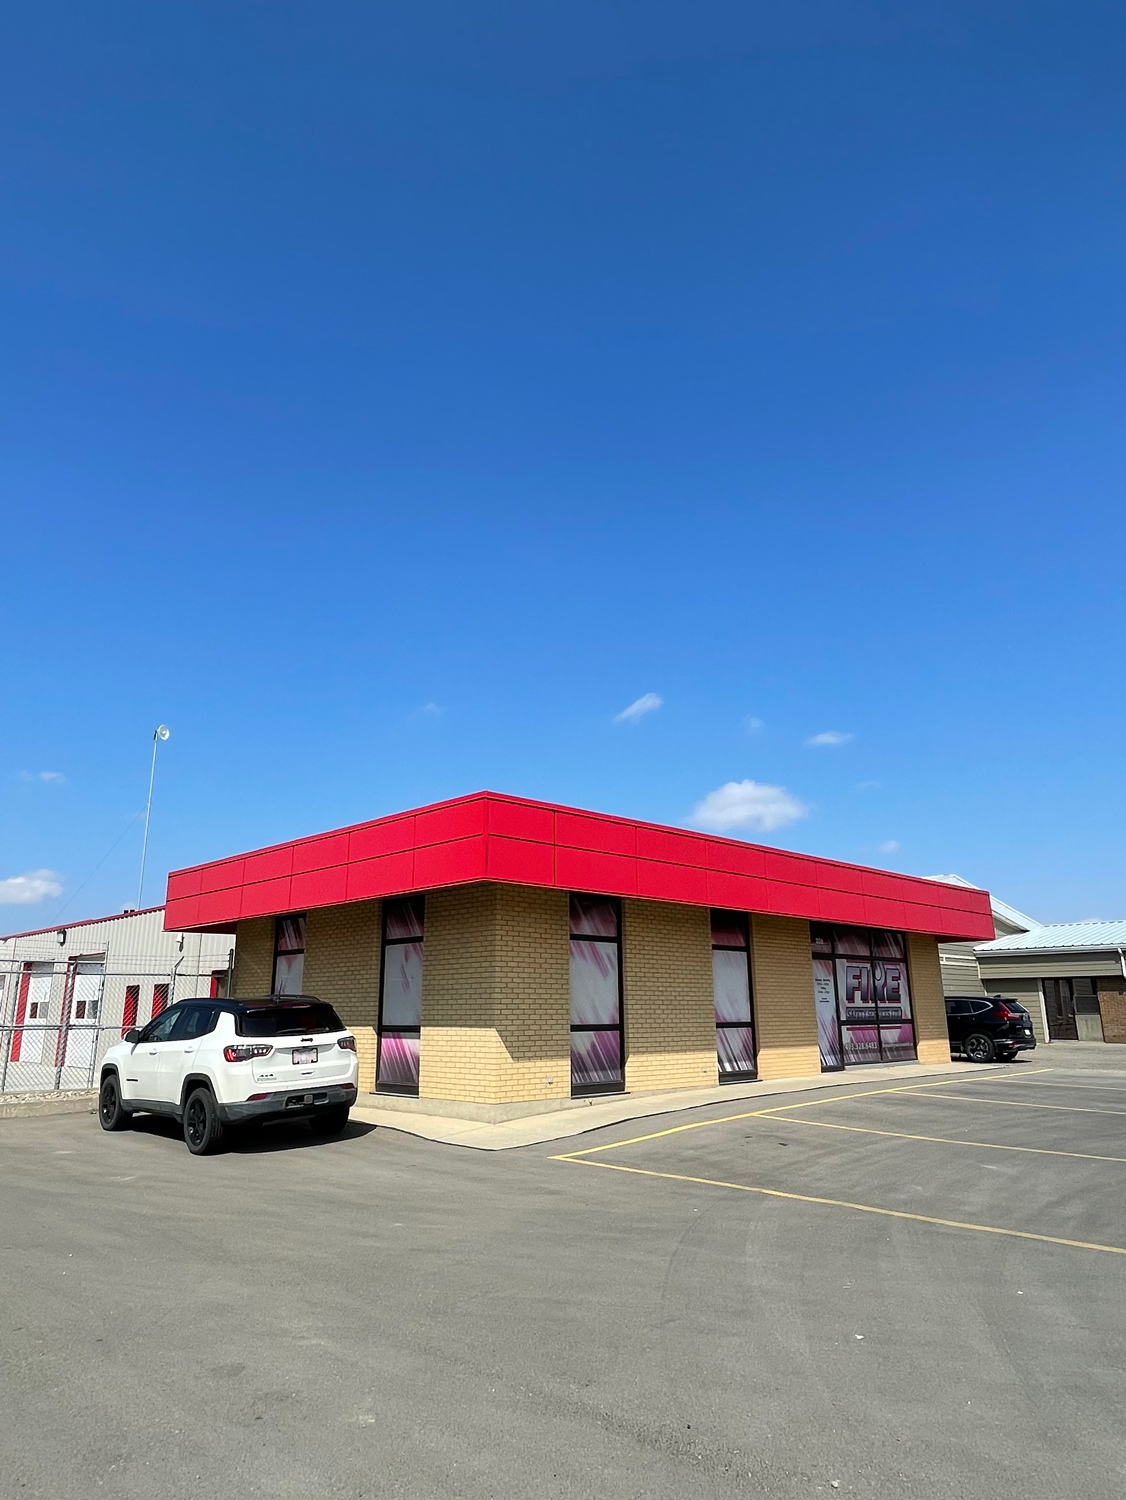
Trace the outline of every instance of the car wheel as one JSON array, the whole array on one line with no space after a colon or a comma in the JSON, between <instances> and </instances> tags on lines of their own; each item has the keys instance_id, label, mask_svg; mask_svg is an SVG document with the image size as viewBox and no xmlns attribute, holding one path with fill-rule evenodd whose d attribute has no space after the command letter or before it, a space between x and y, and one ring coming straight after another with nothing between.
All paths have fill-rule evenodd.
<instances>
[{"instance_id":1,"label":"car wheel","mask_svg":"<svg viewBox=\"0 0 1126 1500\"><path fill-rule=\"evenodd\" d=\"M331 1136L341 1134L346 1127L349 1117L349 1107L330 1107L310 1117L309 1122L311 1131L318 1136Z\"/></svg>"},{"instance_id":2,"label":"car wheel","mask_svg":"<svg viewBox=\"0 0 1126 1500\"><path fill-rule=\"evenodd\" d=\"M189 1097L185 1105L183 1123L185 1142L190 1152L196 1155L213 1154L221 1149L225 1138L224 1124L219 1117L214 1098L209 1089L197 1088Z\"/></svg>"},{"instance_id":3,"label":"car wheel","mask_svg":"<svg viewBox=\"0 0 1126 1500\"><path fill-rule=\"evenodd\" d=\"M132 1115L123 1105L117 1076L111 1073L106 1075L101 1084L98 1103L98 1116L101 1127L107 1131L118 1131L130 1128L132 1124Z\"/></svg>"},{"instance_id":4,"label":"car wheel","mask_svg":"<svg viewBox=\"0 0 1126 1500\"><path fill-rule=\"evenodd\" d=\"M963 1047L966 1056L971 1062L980 1063L988 1063L994 1060L996 1053L995 1046L991 1038L984 1034L976 1033L967 1037L964 1042Z\"/></svg>"}]
</instances>

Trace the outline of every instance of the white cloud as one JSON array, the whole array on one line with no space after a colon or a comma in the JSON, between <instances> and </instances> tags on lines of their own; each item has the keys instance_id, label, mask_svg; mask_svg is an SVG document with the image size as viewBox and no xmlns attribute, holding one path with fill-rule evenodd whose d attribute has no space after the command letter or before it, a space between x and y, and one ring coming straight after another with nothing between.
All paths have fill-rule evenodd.
<instances>
[{"instance_id":1,"label":"white cloud","mask_svg":"<svg viewBox=\"0 0 1126 1500\"><path fill-rule=\"evenodd\" d=\"M854 734L833 730L829 730L818 733L805 741L807 746L817 747L826 746L840 746L854 739Z\"/></svg>"},{"instance_id":2,"label":"white cloud","mask_svg":"<svg viewBox=\"0 0 1126 1500\"><path fill-rule=\"evenodd\" d=\"M444 709L432 701L421 706L416 712L416 717L435 718L442 716Z\"/></svg>"},{"instance_id":3,"label":"white cloud","mask_svg":"<svg viewBox=\"0 0 1126 1500\"><path fill-rule=\"evenodd\" d=\"M30 905L58 896L63 892L56 872L48 869L39 869L0 881L0 905Z\"/></svg>"},{"instance_id":4,"label":"white cloud","mask_svg":"<svg viewBox=\"0 0 1126 1500\"><path fill-rule=\"evenodd\" d=\"M856 793L863 793L872 790L881 789L881 782L874 780L865 780L857 784L852 790Z\"/></svg>"},{"instance_id":5,"label":"white cloud","mask_svg":"<svg viewBox=\"0 0 1126 1500\"><path fill-rule=\"evenodd\" d=\"M893 854L899 851L900 847L900 842L894 839L890 839L878 845L880 854Z\"/></svg>"},{"instance_id":6,"label":"white cloud","mask_svg":"<svg viewBox=\"0 0 1126 1500\"><path fill-rule=\"evenodd\" d=\"M36 773L22 772L21 779L28 781L37 781L47 783L63 783L67 780L63 773L48 770Z\"/></svg>"},{"instance_id":7,"label":"white cloud","mask_svg":"<svg viewBox=\"0 0 1126 1500\"><path fill-rule=\"evenodd\" d=\"M693 810L692 823L719 832L741 829L769 832L808 816L808 808L784 787L758 783L750 779L739 782L729 782L708 794Z\"/></svg>"},{"instance_id":8,"label":"white cloud","mask_svg":"<svg viewBox=\"0 0 1126 1500\"><path fill-rule=\"evenodd\" d=\"M618 723L638 720L647 714L659 709L663 703L662 698L655 693L647 692L614 717L614 722Z\"/></svg>"},{"instance_id":9,"label":"white cloud","mask_svg":"<svg viewBox=\"0 0 1126 1500\"><path fill-rule=\"evenodd\" d=\"M753 735L757 735L765 730L765 722L760 718L752 716L747 716L744 720L744 726L747 732Z\"/></svg>"}]
</instances>

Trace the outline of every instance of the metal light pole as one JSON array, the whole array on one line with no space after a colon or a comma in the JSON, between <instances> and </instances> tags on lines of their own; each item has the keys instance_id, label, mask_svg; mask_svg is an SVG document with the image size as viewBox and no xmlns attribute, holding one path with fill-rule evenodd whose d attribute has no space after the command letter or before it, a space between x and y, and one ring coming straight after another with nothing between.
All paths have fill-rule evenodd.
<instances>
[{"instance_id":1,"label":"metal light pole","mask_svg":"<svg viewBox=\"0 0 1126 1500\"><path fill-rule=\"evenodd\" d=\"M144 833L137 902L137 908L142 909L142 898L145 869L155 774L157 749L160 742L168 740L170 732L166 725L161 724L155 730L153 736L153 746L149 788L145 819Z\"/></svg>"}]
</instances>

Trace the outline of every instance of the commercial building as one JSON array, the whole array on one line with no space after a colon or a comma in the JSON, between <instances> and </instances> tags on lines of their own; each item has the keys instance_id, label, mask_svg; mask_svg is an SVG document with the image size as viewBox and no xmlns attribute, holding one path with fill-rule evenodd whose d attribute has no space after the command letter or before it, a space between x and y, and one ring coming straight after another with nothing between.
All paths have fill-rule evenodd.
<instances>
[{"instance_id":1,"label":"commercial building","mask_svg":"<svg viewBox=\"0 0 1126 1500\"><path fill-rule=\"evenodd\" d=\"M697 1088L723 1081L801 1077L868 1062L949 1061L938 943L991 937L993 921L987 892L565 807L484 792L170 874L164 920L171 929L237 935L234 995L305 991L332 1002L357 1035L362 1087L440 1101L445 1108L549 1107L594 1092Z\"/></svg>"},{"instance_id":2,"label":"commercial building","mask_svg":"<svg viewBox=\"0 0 1126 1500\"><path fill-rule=\"evenodd\" d=\"M1008 936L974 947L982 981L988 992L1017 1000L1036 1016L1041 1014L1049 1041L1072 1040L1126 1043L1126 921L1088 921L1040 926L1027 933Z\"/></svg>"},{"instance_id":3,"label":"commercial building","mask_svg":"<svg viewBox=\"0 0 1126 1500\"><path fill-rule=\"evenodd\" d=\"M980 973L973 942L939 944L939 952L944 991L947 996L974 997L987 995ZM990 893L990 903L995 939L1030 932L1043 925ZM972 889L972 883L957 874L944 874L928 878ZM1047 1040L1044 1019L1034 1008L1031 1012L1038 1041Z\"/></svg>"},{"instance_id":4,"label":"commercial building","mask_svg":"<svg viewBox=\"0 0 1126 1500\"><path fill-rule=\"evenodd\" d=\"M231 936L166 930L163 908L157 907L0 936L0 1092L81 1088L91 1086L97 1063L104 1051L131 1026L141 1025L177 999L225 992L234 941Z\"/></svg>"}]
</instances>

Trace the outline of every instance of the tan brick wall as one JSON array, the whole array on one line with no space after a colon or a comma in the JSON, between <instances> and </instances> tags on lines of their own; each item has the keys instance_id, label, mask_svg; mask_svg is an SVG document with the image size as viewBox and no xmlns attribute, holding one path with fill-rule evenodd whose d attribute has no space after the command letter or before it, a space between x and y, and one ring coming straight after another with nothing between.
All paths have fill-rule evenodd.
<instances>
[{"instance_id":1,"label":"tan brick wall","mask_svg":"<svg viewBox=\"0 0 1126 1500\"><path fill-rule=\"evenodd\" d=\"M918 1059L920 1063L931 1064L950 1062L950 1055L940 961L937 941L930 936L908 933L907 938L907 952L912 1004L914 1015Z\"/></svg>"},{"instance_id":2,"label":"tan brick wall","mask_svg":"<svg viewBox=\"0 0 1126 1500\"><path fill-rule=\"evenodd\" d=\"M707 908L639 900L625 900L622 904L622 955L626 1060L625 1078L628 1091L713 1086L718 1080L709 912Z\"/></svg>"},{"instance_id":3,"label":"tan brick wall","mask_svg":"<svg viewBox=\"0 0 1126 1500\"><path fill-rule=\"evenodd\" d=\"M807 921L759 914L751 915L751 951L754 1001L758 1048L758 1074L761 1079L816 1076L821 1074L813 984L809 926Z\"/></svg>"},{"instance_id":4,"label":"tan brick wall","mask_svg":"<svg viewBox=\"0 0 1126 1500\"><path fill-rule=\"evenodd\" d=\"M373 1026L352 1025L351 1029L355 1036L358 1061L358 1093L374 1093L377 1055L377 1031Z\"/></svg>"},{"instance_id":5,"label":"tan brick wall","mask_svg":"<svg viewBox=\"0 0 1126 1500\"><path fill-rule=\"evenodd\" d=\"M480 885L429 894L426 906L419 1096L479 1103L504 1103L570 1096L567 893L511 886Z\"/></svg>"},{"instance_id":6,"label":"tan brick wall","mask_svg":"<svg viewBox=\"0 0 1126 1500\"><path fill-rule=\"evenodd\" d=\"M1103 1040L1108 1043L1122 1044L1126 1043L1126 980L1118 981L1099 979L1098 984L1098 998L1102 1020Z\"/></svg>"},{"instance_id":7,"label":"tan brick wall","mask_svg":"<svg viewBox=\"0 0 1126 1500\"><path fill-rule=\"evenodd\" d=\"M241 998L266 996L270 994L272 986L275 932L275 919L271 916L238 922L237 929L232 996Z\"/></svg>"},{"instance_id":8,"label":"tan brick wall","mask_svg":"<svg viewBox=\"0 0 1126 1500\"><path fill-rule=\"evenodd\" d=\"M494 1023L504 1050L497 1102L510 1102L570 1096L569 898L566 892L515 886L497 886Z\"/></svg>"},{"instance_id":9,"label":"tan brick wall","mask_svg":"<svg viewBox=\"0 0 1126 1500\"><path fill-rule=\"evenodd\" d=\"M381 915L380 901L366 901L311 910L307 916L306 947L302 984L304 992L332 1004L348 1027L376 1027L378 1018Z\"/></svg>"}]
</instances>

